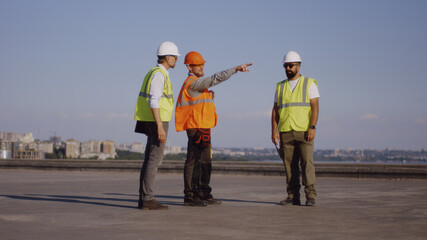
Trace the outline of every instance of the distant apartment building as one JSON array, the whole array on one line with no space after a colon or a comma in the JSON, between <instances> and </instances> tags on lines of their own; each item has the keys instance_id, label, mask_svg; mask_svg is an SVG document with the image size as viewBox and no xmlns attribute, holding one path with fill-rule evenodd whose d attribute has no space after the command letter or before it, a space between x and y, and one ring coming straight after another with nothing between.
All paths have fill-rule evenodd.
<instances>
[{"instance_id":1,"label":"distant apartment building","mask_svg":"<svg viewBox=\"0 0 427 240\"><path fill-rule=\"evenodd\" d=\"M44 159L45 157L45 153L43 152L38 151L34 150L16 150L14 153L14 158L17 159Z\"/></svg>"},{"instance_id":2,"label":"distant apartment building","mask_svg":"<svg viewBox=\"0 0 427 240\"><path fill-rule=\"evenodd\" d=\"M101 145L101 153L109 155L110 158L115 158L116 155L115 142L106 140L108 141L103 141Z\"/></svg>"},{"instance_id":3,"label":"distant apartment building","mask_svg":"<svg viewBox=\"0 0 427 240\"><path fill-rule=\"evenodd\" d=\"M0 140L4 141L13 142L18 142L19 140L20 134L16 133L8 132L0 132Z\"/></svg>"},{"instance_id":4,"label":"distant apartment building","mask_svg":"<svg viewBox=\"0 0 427 240\"><path fill-rule=\"evenodd\" d=\"M8 150L0 149L0 159L11 159L12 157L12 151Z\"/></svg>"},{"instance_id":5,"label":"distant apartment building","mask_svg":"<svg viewBox=\"0 0 427 240\"><path fill-rule=\"evenodd\" d=\"M99 156L101 152L101 143L100 141L90 140L91 141L86 141L81 143L81 150L80 157L83 158L94 158Z\"/></svg>"},{"instance_id":6,"label":"distant apartment building","mask_svg":"<svg viewBox=\"0 0 427 240\"><path fill-rule=\"evenodd\" d=\"M130 151L132 146L131 144L117 143L116 144L116 150Z\"/></svg>"},{"instance_id":7,"label":"distant apartment building","mask_svg":"<svg viewBox=\"0 0 427 240\"><path fill-rule=\"evenodd\" d=\"M53 153L53 145L54 147L53 143L46 141L37 141L35 145L35 149L38 151L51 154Z\"/></svg>"},{"instance_id":8,"label":"distant apartment building","mask_svg":"<svg viewBox=\"0 0 427 240\"><path fill-rule=\"evenodd\" d=\"M115 142L111 141L99 141L93 140L80 143L79 141L71 138L66 141L65 144L61 142L61 137L53 136L55 137L50 137L50 141L43 141L37 140L35 141L32 133L26 133L0 132L0 159L18 158L19 159L44 159L46 153L50 154L54 154L56 149L65 147L65 158L93 158L104 159L115 158L117 155Z\"/></svg>"},{"instance_id":9,"label":"distant apartment building","mask_svg":"<svg viewBox=\"0 0 427 240\"><path fill-rule=\"evenodd\" d=\"M80 142L74 139L68 139L65 143L66 147L65 150L66 154L66 158L79 158L80 156Z\"/></svg>"},{"instance_id":10,"label":"distant apartment building","mask_svg":"<svg viewBox=\"0 0 427 240\"><path fill-rule=\"evenodd\" d=\"M29 144L35 141L32 133L26 133L20 134L22 133L6 132L0 132L0 140L12 142L19 142L25 144Z\"/></svg>"},{"instance_id":11,"label":"distant apartment building","mask_svg":"<svg viewBox=\"0 0 427 240\"><path fill-rule=\"evenodd\" d=\"M14 158L15 142L0 139L0 159L9 159Z\"/></svg>"},{"instance_id":12,"label":"distant apartment building","mask_svg":"<svg viewBox=\"0 0 427 240\"><path fill-rule=\"evenodd\" d=\"M101 151L101 142L99 141L93 140L89 140L91 141L86 141L81 143L81 152L82 154L87 153L100 153Z\"/></svg>"},{"instance_id":13,"label":"distant apartment building","mask_svg":"<svg viewBox=\"0 0 427 240\"><path fill-rule=\"evenodd\" d=\"M80 142L74 139L70 139L65 142L66 148L65 147L66 153L66 158L95 158L103 160L110 158L115 158L117 154L115 146L115 142L111 141L104 141L102 142L93 140L80 143Z\"/></svg>"},{"instance_id":14,"label":"distant apartment building","mask_svg":"<svg viewBox=\"0 0 427 240\"><path fill-rule=\"evenodd\" d=\"M44 152L39 151L38 144L34 142L34 138L32 133L26 133L20 134L22 133L6 132L0 132L0 158L4 159L8 158L23 159L44 159Z\"/></svg>"}]
</instances>

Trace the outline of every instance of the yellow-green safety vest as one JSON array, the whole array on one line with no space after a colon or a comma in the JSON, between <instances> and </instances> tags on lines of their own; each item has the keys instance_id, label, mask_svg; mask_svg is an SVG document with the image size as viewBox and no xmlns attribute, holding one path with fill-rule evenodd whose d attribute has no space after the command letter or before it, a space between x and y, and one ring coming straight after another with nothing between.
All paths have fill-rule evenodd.
<instances>
[{"instance_id":1,"label":"yellow-green safety vest","mask_svg":"<svg viewBox=\"0 0 427 240\"><path fill-rule=\"evenodd\" d=\"M134 119L140 121L148 121L153 122L155 121L153 116L152 111L149 105L150 93L151 82L153 77L156 72L160 72L164 75L165 80L162 97L160 98L159 105L160 115L161 121L165 122L169 122L171 119L174 106L173 92L171 83L168 74L160 67L153 67L147 74L144 79L139 95L136 106Z\"/></svg>"},{"instance_id":2,"label":"yellow-green safety vest","mask_svg":"<svg viewBox=\"0 0 427 240\"><path fill-rule=\"evenodd\" d=\"M317 86L317 81L313 79L302 76L301 77L296 86L292 92L289 85L289 80L287 79L277 83L276 92L277 90L277 106L279 117L279 121L278 128L279 132L296 131L307 131L309 127L311 114L311 109L310 100L308 95L309 87L314 82Z\"/></svg>"}]
</instances>

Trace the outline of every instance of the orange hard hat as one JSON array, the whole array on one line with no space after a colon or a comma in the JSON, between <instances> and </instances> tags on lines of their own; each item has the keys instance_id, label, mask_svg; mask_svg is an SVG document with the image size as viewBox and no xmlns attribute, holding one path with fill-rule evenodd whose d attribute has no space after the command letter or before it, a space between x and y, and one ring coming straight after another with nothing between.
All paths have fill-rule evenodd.
<instances>
[{"instance_id":1,"label":"orange hard hat","mask_svg":"<svg viewBox=\"0 0 427 240\"><path fill-rule=\"evenodd\" d=\"M192 51L186 54L185 59L184 64L197 65L204 64L206 62L203 58L201 54L195 51Z\"/></svg>"}]
</instances>

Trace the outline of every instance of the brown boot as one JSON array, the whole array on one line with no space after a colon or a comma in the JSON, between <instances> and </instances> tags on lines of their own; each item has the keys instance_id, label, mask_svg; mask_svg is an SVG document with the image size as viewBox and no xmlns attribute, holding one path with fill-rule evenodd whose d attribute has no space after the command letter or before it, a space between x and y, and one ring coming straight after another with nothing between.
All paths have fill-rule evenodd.
<instances>
[{"instance_id":1,"label":"brown boot","mask_svg":"<svg viewBox=\"0 0 427 240\"><path fill-rule=\"evenodd\" d=\"M311 197L307 197L306 204L306 206L314 206L315 204L315 199Z\"/></svg>"},{"instance_id":2,"label":"brown boot","mask_svg":"<svg viewBox=\"0 0 427 240\"><path fill-rule=\"evenodd\" d=\"M289 204L296 205L301 205L300 197L299 195L295 195L293 196L289 196L285 199L280 202L281 205L291 205Z\"/></svg>"},{"instance_id":3,"label":"brown boot","mask_svg":"<svg viewBox=\"0 0 427 240\"><path fill-rule=\"evenodd\" d=\"M168 208L168 206L159 203L154 199L150 200L148 200L144 201L143 199L142 204L142 210L167 210Z\"/></svg>"}]
</instances>

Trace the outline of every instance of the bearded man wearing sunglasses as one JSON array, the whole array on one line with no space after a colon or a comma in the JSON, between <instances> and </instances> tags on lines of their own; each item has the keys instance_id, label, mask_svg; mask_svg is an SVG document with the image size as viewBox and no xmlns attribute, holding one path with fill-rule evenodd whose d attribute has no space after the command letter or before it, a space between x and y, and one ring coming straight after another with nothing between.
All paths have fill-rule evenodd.
<instances>
[{"instance_id":1,"label":"bearded man wearing sunglasses","mask_svg":"<svg viewBox=\"0 0 427 240\"><path fill-rule=\"evenodd\" d=\"M207 89L228 79L237 72L249 72L248 67L252 65L251 63L238 66L217 73L209 77L204 77L204 67L205 61L200 53L193 51L186 55L184 63L187 67L189 71L188 77L184 82L179 94L177 101L175 113L175 124L177 132L186 130L188 138L187 156L184 169L184 205L203 207L209 204L221 204L221 200L214 198L211 193L212 189L209 185L210 181L212 165L211 164L212 155L211 136L211 128L215 127L217 122L217 116L213 100L214 96L214 92Z\"/></svg>"},{"instance_id":2,"label":"bearded man wearing sunglasses","mask_svg":"<svg viewBox=\"0 0 427 240\"><path fill-rule=\"evenodd\" d=\"M316 133L316 127L319 111L319 93L316 80L300 75L301 59L299 54L294 51L290 51L285 55L283 63L286 73L287 79L277 83L276 90L272 112L272 142L276 145L280 141L280 149L284 164L286 174L287 198L280 202L281 206L290 204L297 205L301 205L300 196L300 164L302 173L302 183L305 187L306 203L307 206L314 206L317 195L316 188L314 161L314 140Z\"/></svg>"}]
</instances>

